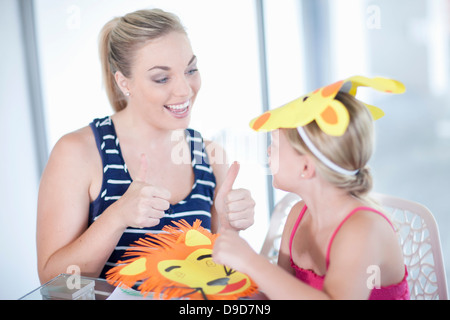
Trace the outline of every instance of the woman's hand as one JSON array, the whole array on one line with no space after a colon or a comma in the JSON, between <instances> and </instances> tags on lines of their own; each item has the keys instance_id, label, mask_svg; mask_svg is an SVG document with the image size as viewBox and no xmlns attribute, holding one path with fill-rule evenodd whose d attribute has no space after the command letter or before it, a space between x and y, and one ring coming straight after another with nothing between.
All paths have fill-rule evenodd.
<instances>
[{"instance_id":1,"label":"woman's hand","mask_svg":"<svg viewBox=\"0 0 450 320\"><path fill-rule=\"evenodd\" d=\"M254 222L254 212L255 202L247 189L232 189L235 180L239 172L240 167L238 162L234 162L229 169L226 177L216 196L214 205L218 214L221 229L228 229L232 228L236 230L244 230L251 226Z\"/></svg>"},{"instance_id":2,"label":"woman's hand","mask_svg":"<svg viewBox=\"0 0 450 320\"><path fill-rule=\"evenodd\" d=\"M172 194L167 189L150 185L148 182L147 174L148 164L146 155L142 153L141 158L140 169L137 178L132 182L124 195L112 205L118 209L119 216L122 222L125 227L144 228L152 227L159 224L161 218L163 218L165 210L169 209L170 205L169 200Z\"/></svg>"}]
</instances>

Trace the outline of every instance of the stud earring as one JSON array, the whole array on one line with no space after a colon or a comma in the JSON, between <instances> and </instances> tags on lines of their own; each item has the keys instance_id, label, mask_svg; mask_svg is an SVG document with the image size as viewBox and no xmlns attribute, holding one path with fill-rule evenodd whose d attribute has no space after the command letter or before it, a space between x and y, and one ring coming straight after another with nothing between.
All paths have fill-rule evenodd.
<instances>
[{"instance_id":1,"label":"stud earring","mask_svg":"<svg viewBox=\"0 0 450 320\"><path fill-rule=\"evenodd\" d=\"M301 175L301 178L305 178L305 174L303 172Z\"/></svg>"},{"instance_id":2,"label":"stud earring","mask_svg":"<svg viewBox=\"0 0 450 320\"><path fill-rule=\"evenodd\" d=\"M130 92L126 92L125 94L128 98L130 96Z\"/></svg>"}]
</instances>

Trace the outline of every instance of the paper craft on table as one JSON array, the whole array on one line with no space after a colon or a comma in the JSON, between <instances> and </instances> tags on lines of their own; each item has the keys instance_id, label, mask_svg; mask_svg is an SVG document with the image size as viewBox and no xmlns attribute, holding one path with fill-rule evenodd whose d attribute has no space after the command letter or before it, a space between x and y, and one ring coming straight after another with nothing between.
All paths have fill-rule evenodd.
<instances>
[{"instance_id":1,"label":"paper craft on table","mask_svg":"<svg viewBox=\"0 0 450 320\"><path fill-rule=\"evenodd\" d=\"M135 284L140 283L137 288L144 298L152 293L154 299L178 299L182 298L197 299L234 299L248 297L257 292L257 286L247 275L214 262L212 258L212 251L215 241L218 236L201 227L201 221L197 219L191 227L185 220L174 222L175 226L165 226L162 233L156 235L150 234L136 242L134 246L126 251L123 258L130 258L119 262L120 265L113 268L107 273L107 279L111 284L128 288L132 288Z\"/></svg>"}]
</instances>

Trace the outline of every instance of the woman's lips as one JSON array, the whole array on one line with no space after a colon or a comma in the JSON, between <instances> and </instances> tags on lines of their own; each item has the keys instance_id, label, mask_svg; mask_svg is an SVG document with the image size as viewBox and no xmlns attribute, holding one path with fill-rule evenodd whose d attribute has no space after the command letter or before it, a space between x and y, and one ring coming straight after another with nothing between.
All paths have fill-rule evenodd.
<instances>
[{"instance_id":1,"label":"woman's lips","mask_svg":"<svg viewBox=\"0 0 450 320\"><path fill-rule=\"evenodd\" d=\"M174 117L178 118L182 118L186 117L189 113L190 109L190 100L187 101L181 104L173 105L164 105L164 106Z\"/></svg>"}]
</instances>

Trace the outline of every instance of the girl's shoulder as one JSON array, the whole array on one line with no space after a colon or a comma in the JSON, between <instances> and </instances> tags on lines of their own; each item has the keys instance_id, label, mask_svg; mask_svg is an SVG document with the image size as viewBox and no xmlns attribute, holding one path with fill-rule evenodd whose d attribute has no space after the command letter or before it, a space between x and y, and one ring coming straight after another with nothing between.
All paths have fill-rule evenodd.
<instances>
[{"instance_id":1,"label":"girl's shoulder","mask_svg":"<svg viewBox=\"0 0 450 320\"><path fill-rule=\"evenodd\" d=\"M371 252L373 256L380 256L377 258L381 259L385 254L385 248L389 248L397 251L398 243L396 232L387 217L375 211L361 208L348 217L335 232L335 236L333 240L331 249L336 249L337 252L343 250L356 253L359 252Z\"/></svg>"},{"instance_id":2,"label":"girl's shoulder","mask_svg":"<svg viewBox=\"0 0 450 320\"><path fill-rule=\"evenodd\" d=\"M386 233L391 234L395 234L394 228L390 220L382 213L376 210L370 208L362 207L354 210L342 224L341 229L348 231L350 234L361 233L368 235L380 236L382 234Z\"/></svg>"},{"instance_id":3,"label":"girl's shoulder","mask_svg":"<svg viewBox=\"0 0 450 320\"><path fill-rule=\"evenodd\" d=\"M292 230L293 227L305 207L306 203L302 200L301 200L294 204L289 213L286 220L286 227L288 227Z\"/></svg>"},{"instance_id":4,"label":"girl's shoulder","mask_svg":"<svg viewBox=\"0 0 450 320\"><path fill-rule=\"evenodd\" d=\"M287 216L286 221L283 228L283 232L282 241L287 241L289 240L293 230L295 224L298 219L300 214L304 208L305 204L303 200L300 200L291 208Z\"/></svg>"}]
</instances>

